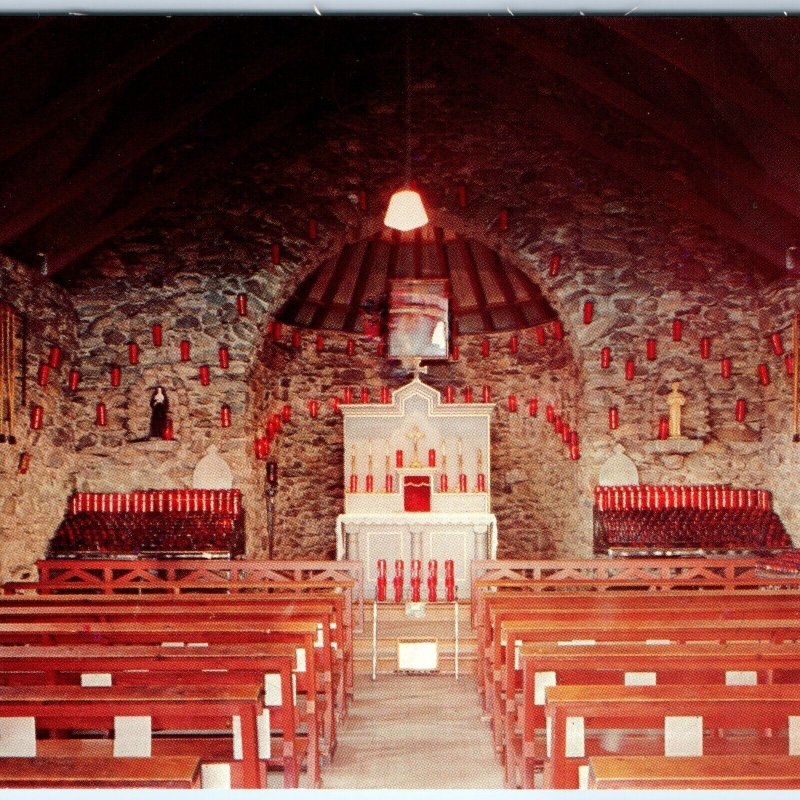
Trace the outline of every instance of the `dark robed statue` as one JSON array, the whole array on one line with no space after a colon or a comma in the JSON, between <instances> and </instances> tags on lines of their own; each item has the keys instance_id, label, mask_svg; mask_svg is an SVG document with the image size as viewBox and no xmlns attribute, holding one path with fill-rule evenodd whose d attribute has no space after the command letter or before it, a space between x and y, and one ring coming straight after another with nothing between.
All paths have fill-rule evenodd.
<instances>
[{"instance_id":1,"label":"dark robed statue","mask_svg":"<svg viewBox=\"0 0 800 800\"><path fill-rule=\"evenodd\" d=\"M169 402L165 391L162 386L157 386L151 395L150 404L151 410L150 429L149 436L152 438L162 438L166 427L169 407Z\"/></svg>"}]
</instances>

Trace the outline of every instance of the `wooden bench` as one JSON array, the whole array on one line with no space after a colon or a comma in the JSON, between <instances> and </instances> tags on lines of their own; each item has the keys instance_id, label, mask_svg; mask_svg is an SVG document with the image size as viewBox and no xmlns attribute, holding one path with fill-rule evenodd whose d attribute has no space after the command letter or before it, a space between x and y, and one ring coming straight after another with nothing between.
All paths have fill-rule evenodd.
<instances>
[{"instance_id":1,"label":"wooden bench","mask_svg":"<svg viewBox=\"0 0 800 800\"><path fill-rule=\"evenodd\" d=\"M299 787L299 770L305 755L310 783L315 787L320 785L319 749L316 720L300 714L293 696L292 674L295 656L294 644L272 644L251 645L216 645L200 648L168 648L147 646L105 645L0 647L0 678L4 685L79 684L83 675L107 674L115 686L195 685L228 684L235 682L253 683L265 680L265 675L273 674L278 678L280 699L264 696L270 712L270 727L281 732L280 756L269 761L269 765L282 767L286 788ZM301 720L306 722L307 734L301 739L297 733Z\"/></svg>"},{"instance_id":2,"label":"wooden bench","mask_svg":"<svg viewBox=\"0 0 800 800\"><path fill-rule=\"evenodd\" d=\"M544 702L545 688L550 685L613 684L622 685L628 680L653 680L657 685L690 684L719 684L755 677L758 683L800 682L800 644L795 642L773 645L754 642L738 642L721 646L715 643L698 643L658 645L603 643L587 646L561 646L549 644L524 644L519 652L524 674L521 710L516 716L522 720L521 736L517 736L512 723L505 728L509 743L507 750L506 777L508 785L520 785L524 788L533 788L534 772L541 762L534 758L521 762L521 752L535 749L536 733L545 726Z\"/></svg>"},{"instance_id":3,"label":"wooden bench","mask_svg":"<svg viewBox=\"0 0 800 800\"><path fill-rule=\"evenodd\" d=\"M588 789L634 790L638 791L651 789L666 790L684 789L727 790L754 789L773 790L787 790L800 788L800 757L781 755L738 755L730 756L675 757L637 756L597 756L589 759Z\"/></svg>"},{"instance_id":4,"label":"wooden bench","mask_svg":"<svg viewBox=\"0 0 800 800\"><path fill-rule=\"evenodd\" d=\"M193 730L202 729L211 719L222 727L229 727L234 716L238 716L241 722L242 770L244 788L266 788L265 774L259 762L257 719L263 709L264 688L262 684L235 684L230 686L122 687L31 686L19 687L0 686L0 717L34 717L37 729L45 730L74 729L86 724L113 729L115 716L150 716L154 728L186 729Z\"/></svg>"},{"instance_id":5,"label":"wooden bench","mask_svg":"<svg viewBox=\"0 0 800 800\"><path fill-rule=\"evenodd\" d=\"M800 685L758 686L733 686L700 685L696 686L554 686L547 689L546 714L549 743L543 773L544 789L576 789L581 787L581 772L588 772L588 756L603 755L601 739L597 753L588 748L585 731L592 728L607 732L624 730L611 745L622 755L634 754L665 755L666 740L665 727L680 717L701 718L699 730L750 730L752 734L721 737L705 737L701 743L702 754L721 755L772 753L782 750L784 755L794 755L798 748L796 724L789 719L800 715ZM691 737L682 730L678 745L685 749ZM523 749L524 758L536 757L542 753ZM656 737L651 737L654 730L660 731ZM633 745L637 731L640 735ZM638 752L629 752L635 746Z\"/></svg>"},{"instance_id":6,"label":"wooden bench","mask_svg":"<svg viewBox=\"0 0 800 800\"><path fill-rule=\"evenodd\" d=\"M190 756L155 756L147 758L121 758L89 756L77 757L56 757L39 756L35 757L0 758L0 789L54 789L58 788L107 789L196 789L201 787L201 767L199 758Z\"/></svg>"}]
</instances>

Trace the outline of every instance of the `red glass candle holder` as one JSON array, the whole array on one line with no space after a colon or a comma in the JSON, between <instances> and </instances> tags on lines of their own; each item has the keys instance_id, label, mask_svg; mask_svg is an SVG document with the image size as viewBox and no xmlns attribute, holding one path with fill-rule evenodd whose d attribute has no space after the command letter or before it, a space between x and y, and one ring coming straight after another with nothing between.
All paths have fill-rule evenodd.
<instances>
[{"instance_id":1,"label":"red glass candle holder","mask_svg":"<svg viewBox=\"0 0 800 800\"><path fill-rule=\"evenodd\" d=\"M561 341L564 335L562 322L559 320L553 320L552 327L553 337L555 341Z\"/></svg>"},{"instance_id":2,"label":"red glass candle holder","mask_svg":"<svg viewBox=\"0 0 800 800\"><path fill-rule=\"evenodd\" d=\"M385 492L388 494L394 493L394 486L393 475L387 474L385 477Z\"/></svg>"},{"instance_id":3,"label":"red glass candle holder","mask_svg":"<svg viewBox=\"0 0 800 800\"><path fill-rule=\"evenodd\" d=\"M387 386L382 386L380 392L380 400L382 404L387 404L391 403L391 389Z\"/></svg>"},{"instance_id":4,"label":"red glass candle holder","mask_svg":"<svg viewBox=\"0 0 800 800\"><path fill-rule=\"evenodd\" d=\"M548 403L545 410L546 412L546 421L549 423L553 423L555 418L555 411L553 405Z\"/></svg>"},{"instance_id":5,"label":"red glass candle holder","mask_svg":"<svg viewBox=\"0 0 800 800\"><path fill-rule=\"evenodd\" d=\"M160 323L152 324L151 331L151 335L153 346L157 347L161 347L163 343L163 328Z\"/></svg>"},{"instance_id":6,"label":"red glass candle holder","mask_svg":"<svg viewBox=\"0 0 800 800\"><path fill-rule=\"evenodd\" d=\"M700 355L702 359L707 359L710 357L711 347L711 341L710 337L702 337L700 341Z\"/></svg>"},{"instance_id":7,"label":"red glass candle holder","mask_svg":"<svg viewBox=\"0 0 800 800\"><path fill-rule=\"evenodd\" d=\"M321 334L317 334L315 342L315 348L317 353L322 353L324 349L324 338Z\"/></svg>"},{"instance_id":8,"label":"red glass candle holder","mask_svg":"<svg viewBox=\"0 0 800 800\"><path fill-rule=\"evenodd\" d=\"M361 387L360 400L362 404L370 403L370 391L368 387L364 386Z\"/></svg>"},{"instance_id":9,"label":"red glass candle holder","mask_svg":"<svg viewBox=\"0 0 800 800\"><path fill-rule=\"evenodd\" d=\"M758 365L757 370L757 375L759 383L763 386L766 386L770 384L770 380L769 371L767 365L762 363Z\"/></svg>"},{"instance_id":10,"label":"red glass candle holder","mask_svg":"<svg viewBox=\"0 0 800 800\"><path fill-rule=\"evenodd\" d=\"M351 474L349 480L349 493L358 493L358 474Z\"/></svg>"},{"instance_id":11,"label":"red glass candle holder","mask_svg":"<svg viewBox=\"0 0 800 800\"><path fill-rule=\"evenodd\" d=\"M398 469L403 467L404 458L402 449L396 449L396 457L395 462Z\"/></svg>"},{"instance_id":12,"label":"red glass candle holder","mask_svg":"<svg viewBox=\"0 0 800 800\"><path fill-rule=\"evenodd\" d=\"M549 269L549 273L550 277L554 277L558 275L560 269L561 263L561 257L559 253L553 253L550 258Z\"/></svg>"},{"instance_id":13,"label":"red glass candle holder","mask_svg":"<svg viewBox=\"0 0 800 800\"><path fill-rule=\"evenodd\" d=\"M580 450L579 445L575 444L570 446L570 456L571 460L576 461L580 459Z\"/></svg>"},{"instance_id":14,"label":"red glass candle holder","mask_svg":"<svg viewBox=\"0 0 800 800\"><path fill-rule=\"evenodd\" d=\"M510 394L507 399L508 406L508 410L511 414L517 412L518 408L517 396L514 394Z\"/></svg>"},{"instance_id":15,"label":"red glass candle holder","mask_svg":"<svg viewBox=\"0 0 800 800\"><path fill-rule=\"evenodd\" d=\"M528 412L530 417L536 417L538 414L538 397L534 397L529 399L528 406Z\"/></svg>"},{"instance_id":16,"label":"red glass candle holder","mask_svg":"<svg viewBox=\"0 0 800 800\"><path fill-rule=\"evenodd\" d=\"M720 361L720 371L721 377L727 379L731 377L731 370L732 362L729 357L723 357Z\"/></svg>"},{"instance_id":17,"label":"red glass candle holder","mask_svg":"<svg viewBox=\"0 0 800 800\"><path fill-rule=\"evenodd\" d=\"M318 224L316 219L310 218L308 224L308 237L310 241L316 241L318 234Z\"/></svg>"},{"instance_id":18,"label":"red glass candle holder","mask_svg":"<svg viewBox=\"0 0 800 800\"><path fill-rule=\"evenodd\" d=\"M560 435L563 431L564 423L563 418L559 415L555 415L553 421L555 434L556 433Z\"/></svg>"},{"instance_id":19,"label":"red glass candle holder","mask_svg":"<svg viewBox=\"0 0 800 800\"><path fill-rule=\"evenodd\" d=\"M107 425L107 411L106 407L104 403L101 402L96 404L96 413L95 424L102 427Z\"/></svg>"},{"instance_id":20,"label":"red glass candle holder","mask_svg":"<svg viewBox=\"0 0 800 800\"><path fill-rule=\"evenodd\" d=\"M451 358L454 362L459 360L460 350L458 343L453 343L451 351Z\"/></svg>"},{"instance_id":21,"label":"red glass candle holder","mask_svg":"<svg viewBox=\"0 0 800 800\"><path fill-rule=\"evenodd\" d=\"M33 405L30 414L30 429L35 430L41 430L43 423L43 407L40 405Z\"/></svg>"},{"instance_id":22,"label":"red glass candle holder","mask_svg":"<svg viewBox=\"0 0 800 800\"><path fill-rule=\"evenodd\" d=\"M365 491L368 493L372 493L374 490L374 476L371 474L367 474L365 477Z\"/></svg>"},{"instance_id":23,"label":"red glass candle holder","mask_svg":"<svg viewBox=\"0 0 800 800\"><path fill-rule=\"evenodd\" d=\"M340 402L339 398L335 397L331 399L331 404L332 410L334 414L341 414L340 407Z\"/></svg>"},{"instance_id":24,"label":"red glass candle holder","mask_svg":"<svg viewBox=\"0 0 800 800\"><path fill-rule=\"evenodd\" d=\"M498 222L499 231L503 232L507 231L508 227L508 211L505 209L501 209Z\"/></svg>"},{"instance_id":25,"label":"red glass candle holder","mask_svg":"<svg viewBox=\"0 0 800 800\"><path fill-rule=\"evenodd\" d=\"M544 327L539 326L535 329L535 333L538 345L543 346L546 341L546 333Z\"/></svg>"},{"instance_id":26,"label":"red glass candle holder","mask_svg":"<svg viewBox=\"0 0 800 800\"><path fill-rule=\"evenodd\" d=\"M449 489L448 484L448 478L447 474L443 473L439 475L439 493L447 493Z\"/></svg>"},{"instance_id":27,"label":"red glass candle holder","mask_svg":"<svg viewBox=\"0 0 800 800\"><path fill-rule=\"evenodd\" d=\"M280 265L280 245L274 242L271 247L271 261L272 265Z\"/></svg>"},{"instance_id":28,"label":"red glass candle holder","mask_svg":"<svg viewBox=\"0 0 800 800\"><path fill-rule=\"evenodd\" d=\"M27 452L21 452L18 463L18 474L25 475L28 471L29 467L31 458L31 454Z\"/></svg>"},{"instance_id":29,"label":"red glass candle holder","mask_svg":"<svg viewBox=\"0 0 800 800\"><path fill-rule=\"evenodd\" d=\"M635 378L635 360L630 358L626 360L625 367L625 376L626 380L631 381Z\"/></svg>"},{"instance_id":30,"label":"red glass candle holder","mask_svg":"<svg viewBox=\"0 0 800 800\"><path fill-rule=\"evenodd\" d=\"M433 447L428 450L428 467L436 467L436 451Z\"/></svg>"},{"instance_id":31,"label":"red glass candle holder","mask_svg":"<svg viewBox=\"0 0 800 800\"><path fill-rule=\"evenodd\" d=\"M199 376L200 384L204 386L208 386L210 382L210 369L208 365L201 365L199 368Z\"/></svg>"},{"instance_id":32,"label":"red glass candle holder","mask_svg":"<svg viewBox=\"0 0 800 800\"><path fill-rule=\"evenodd\" d=\"M75 392L77 389L81 378L81 374L79 370L74 368L69 371L68 376L68 387L70 391Z\"/></svg>"},{"instance_id":33,"label":"red glass candle holder","mask_svg":"<svg viewBox=\"0 0 800 800\"><path fill-rule=\"evenodd\" d=\"M509 349L512 354L517 354L519 347L519 339L518 335L514 334L509 338Z\"/></svg>"},{"instance_id":34,"label":"red glass candle holder","mask_svg":"<svg viewBox=\"0 0 800 800\"><path fill-rule=\"evenodd\" d=\"M736 400L735 409L735 418L737 422L742 422L745 420L747 411L747 404L745 399L740 398Z\"/></svg>"},{"instance_id":35,"label":"red glass candle holder","mask_svg":"<svg viewBox=\"0 0 800 800\"><path fill-rule=\"evenodd\" d=\"M50 367L49 363L43 362L39 364L37 375L37 384L42 387L46 386L48 382L49 378Z\"/></svg>"},{"instance_id":36,"label":"red glass candle holder","mask_svg":"<svg viewBox=\"0 0 800 800\"><path fill-rule=\"evenodd\" d=\"M600 362L601 368L605 369L609 368L611 361L611 348L606 346L601 349L600 358Z\"/></svg>"},{"instance_id":37,"label":"red glass candle holder","mask_svg":"<svg viewBox=\"0 0 800 800\"><path fill-rule=\"evenodd\" d=\"M784 358L784 362L785 368L787 375L792 376L794 372L794 359L792 355L786 355Z\"/></svg>"},{"instance_id":38,"label":"red glass candle holder","mask_svg":"<svg viewBox=\"0 0 800 800\"><path fill-rule=\"evenodd\" d=\"M461 473L459 476L459 492L463 493L467 492L467 478L466 474Z\"/></svg>"},{"instance_id":39,"label":"red glass candle holder","mask_svg":"<svg viewBox=\"0 0 800 800\"><path fill-rule=\"evenodd\" d=\"M455 390L452 385L447 385L444 389L443 395L444 397L444 402L449 404L454 402L454 398Z\"/></svg>"},{"instance_id":40,"label":"red glass candle holder","mask_svg":"<svg viewBox=\"0 0 800 800\"><path fill-rule=\"evenodd\" d=\"M669 422L668 417L659 417L658 434L658 439L662 440L666 440L669 435Z\"/></svg>"},{"instance_id":41,"label":"red glass candle holder","mask_svg":"<svg viewBox=\"0 0 800 800\"><path fill-rule=\"evenodd\" d=\"M348 339L346 345L346 353L348 357L352 357L355 353L355 341L352 339Z\"/></svg>"},{"instance_id":42,"label":"red glass candle holder","mask_svg":"<svg viewBox=\"0 0 800 800\"><path fill-rule=\"evenodd\" d=\"M271 329L271 337L274 342L280 342L282 338L282 323L277 321L273 321Z\"/></svg>"},{"instance_id":43,"label":"red glass candle holder","mask_svg":"<svg viewBox=\"0 0 800 800\"><path fill-rule=\"evenodd\" d=\"M464 397L464 403L473 403L473 390L471 386L466 386L463 391Z\"/></svg>"},{"instance_id":44,"label":"red glass candle holder","mask_svg":"<svg viewBox=\"0 0 800 800\"><path fill-rule=\"evenodd\" d=\"M183 362L188 362L190 359L190 352L191 346L189 340L182 340L179 345L180 355L180 360Z\"/></svg>"},{"instance_id":45,"label":"red glass candle holder","mask_svg":"<svg viewBox=\"0 0 800 800\"><path fill-rule=\"evenodd\" d=\"M672 337L673 341L678 342L682 341L683 324L680 319L674 319L672 323Z\"/></svg>"},{"instance_id":46,"label":"red glass candle holder","mask_svg":"<svg viewBox=\"0 0 800 800\"><path fill-rule=\"evenodd\" d=\"M779 332L775 332L770 335L770 340L772 348L774 354L779 356L784 354L784 350L781 335Z\"/></svg>"},{"instance_id":47,"label":"red glass candle holder","mask_svg":"<svg viewBox=\"0 0 800 800\"><path fill-rule=\"evenodd\" d=\"M287 423L291 422L291 405L287 403L283 405L281 412L281 418L282 422Z\"/></svg>"},{"instance_id":48,"label":"red glass candle holder","mask_svg":"<svg viewBox=\"0 0 800 800\"><path fill-rule=\"evenodd\" d=\"M491 402L491 385L482 385L482 402L487 403Z\"/></svg>"},{"instance_id":49,"label":"red glass candle holder","mask_svg":"<svg viewBox=\"0 0 800 800\"><path fill-rule=\"evenodd\" d=\"M121 382L121 368L118 366L112 366L110 369L110 385L113 387L119 387Z\"/></svg>"},{"instance_id":50,"label":"red glass candle holder","mask_svg":"<svg viewBox=\"0 0 800 800\"><path fill-rule=\"evenodd\" d=\"M301 334L299 330L294 330L292 333L292 346L296 349L300 349L302 344L302 338Z\"/></svg>"},{"instance_id":51,"label":"red glass candle holder","mask_svg":"<svg viewBox=\"0 0 800 800\"><path fill-rule=\"evenodd\" d=\"M318 417L319 409L319 402L315 399L310 399L308 402L308 407L309 415L312 419L316 419Z\"/></svg>"},{"instance_id":52,"label":"red glass candle holder","mask_svg":"<svg viewBox=\"0 0 800 800\"><path fill-rule=\"evenodd\" d=\"M650 338L646 340L646 356L648 360L655 360L657 356L657 343L656 339Z\"/></svg>"},{"instance_id":53,"label":"red glass candle holder","mask_svg":"<svg viewBox=\"0 0 800 800\"><path fill-rule=\"evenodd\" d=\"M229 351L227 346L220 346L218 349L218 359L219 365L221 369L228 369L230 364L230 358Z\"/></svg>"},{"instance_id":54,"label":"red glass candle holder","mask_svg":"<svg viewBox=\"0 0 800 800\"><path fill-rule=\"evenodd\" d=\"M486 491L485 477L485 473L478 473L477 476L476 487L478 492L482 493Z\"/></svg>"},{"instance_id":55,"label":"red glass candle holder","mask_svg":"<svg viewBox=\"0 0 800 800\"><path fill-rule=\"evenodd\" d=\"M172 417L168 417L165 423L162 435L163 440L168 441L172 441L174 438L173 422L171 418Z\"/></svg>"},{"instance_id":56,"label":"red glass candle holder","mask_svg":"<svg viewBox=\"0 0 800 800\"><path fill-rule=\"evenodd\" d=\"M591 323L593 318L593 301L588 300L584 302L583 309L583 322L586 326Z\"/></svg>"},{"instance_id":57,"label":"red glass candle holder","mask_svg":"<svg viewBox=\"0 0 800 800\"><path fill-rule=\"evenodd\" d=\"M220 424L222 428L226 428L230 427L231 423L231 410L229 405L223 404L220 409Z\"/></svg>"},{"instance_id":58,"label":"red glass candle holder","mask_svg":"<svg viewBox=\"0 0 800 800\"><path fill-rule=\"evenodd\" d=\"M481 355L485 358L489 356L490 352L490 344L488 339L483 339L481 343Z\"/></svg>"},{"instance_id":59,"label":"red glass candle holder","mask_svg":"<svg viewBox=\"0 0 800 800\"><path fill-rule=\"evenodd\" d=\"M60 365L62 356L62 350L60 346L56 345L52 345L49 350L48 360L48 364L51 369L58 369Z\"/></svg>"},{"instance_id":60,"label":"red glass candle holder","mask_svg":"<svg viewBox=\"0 0 800 800\"><path fill-rule=\"evenodd\" d=\"M246 293L239 293L236 297L236 306L237 312L239 316L247 316L248 297Z\"/></svg>"}]
</instances>

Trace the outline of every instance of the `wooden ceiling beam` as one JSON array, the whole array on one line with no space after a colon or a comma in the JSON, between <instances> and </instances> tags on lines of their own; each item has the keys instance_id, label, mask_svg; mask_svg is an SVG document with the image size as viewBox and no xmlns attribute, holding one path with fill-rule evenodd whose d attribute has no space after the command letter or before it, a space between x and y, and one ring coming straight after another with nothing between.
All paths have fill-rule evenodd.
<instances>
[{"instance_id":1,"label":"wooden ceiling beam","mask_svg":"<svg viewBox=\"0 0 800 800\"><path fill-rule=\"evenodd\" d=\"M490 250L490 261L492 272L499 287L506 301L505 307L501 306L495 306L498 310L506 308L511 311L517 322L518 328L524 328L528 325L527 320L522 310L519 306L517 297L512 285L508 277L505 272L504 266L498 253L494 250Z\"/></svg>"},{"instance_id":2,"label":"wooden ceiling beam","mask_svg":"<svg viewBox=\"0 0 800 800\"><path fill-rule=\"evenodd\" d=\"M487 299L481 282L479 273L469 244L462 235L457 235L456 239L457 245L461 254L465 269L478 306L485 331L490 332L495 331L495 326L492 318L487 306Z\"/></svg>"},{"instance_id":3,"label":"wooden ceiling beam","mask_svg":"<svg viewBox=\"0 0 800 800\"><path fill-rule=\"evenodd\" d=\"M529 95L526 101L526 107L536 119L555 133L569 140L614 168L623 172L681 213L716 229L718 233L741 245L750 252L773 266L775 274L783 270L785 261L784 251L744 228L739 220L710 203L673 178L648 167L636 156L608 143L580 122L571 111L556 101Z\"/></svg>"},{"instance_id":4,"label":"wooden ceiling beam","mask_svg":"<svg viewBox=\"0 0 800 800\"><path fill-rule=\"evenodd\" d=\"M498 20L495 34L503 41L511 45L547 69L557 74L698 157L722 170L742 186L769 203L780 207L796 220L800 214L800 194L772 178L754 163L740 156L717 139L710 139L705 132L686 123L621 85L585 62L573 57L544 38L520 27L517 22Z\"/></svg>"},{"instance_id":5,"label":"wooden ceiling beam","mask_svg":"<svg viewBox=\"0 0 800 800\"><path fill-rule=\"evenodd\" d=\"M340 252L336 261L332 269L325 288L320 298L319 304L314 313L309 323L309 328L319 328L324 321L335 295L341 284L352 249L352 246L345 245Z\"/></svg>"},{"instance_id":6,"label":"wooden ceiling beam","mask_svg":"<svg viewBox=\"0 0 800 800\"><path fill-rule=\"evenodd\" d=\"M343 330L347 332L353 332L359 315L371 272L375 264L375 252L376 246L375 241L368 241L362 258L361 258L351 297L351 301L343 325Z\"/></svg>"},{"instance_id":7,"label":"wooden ceiling beam","mask_svg":"<svg viewBox=\"0 0 800 800\"><path fill-rule=\"evenodd\" d=\"M734 103L752 116L769 124L796 139L800 139L800 115L780 98L767 91L753 81L743 71L734 75L720 68L718 60L666 32L664 20L651 21L640 18L607 16L594 18L595 22L607 27L644 50L673 65L700 83L714 94Z\"/></svg>"},{"instance_id":8,"label":"wooden ceiling beam","mask_svg":"<svg viewBox=\"0 0 800 800\"><path fill-rule=\"evenodd\" d=\"M33 204L16 214L12 214L0 224L0 245L12 241L69 202L79 197L123 167L137 161L184 129L186 126L288 63L300 59L315 48L320 40L313 40L298 46L287 47L282 53L262 53L230 76L225 77L203 92L179 106L170 114L160 119L150 130L133 137L126 135L125 140L110 145L103 154L85 168L69 176L59 184L39 196Z\"/></svg>"},{"instance_id":9,"label":"wooden ceiling beam","mask_svg":"<svg viewBox=\"0 0 800 800\"><path fill-rule=\"evenodd\" d=\"M172 20L166 30L154 37L134 47L108 66L101 74L94 73L49 102L34 115L0 131L0 161L7 159L42 137L67 120L129 80L144 69L175 48L207 27L211 20L199 17L192 19L177 18Z\"/></svg>"}]
</instances>

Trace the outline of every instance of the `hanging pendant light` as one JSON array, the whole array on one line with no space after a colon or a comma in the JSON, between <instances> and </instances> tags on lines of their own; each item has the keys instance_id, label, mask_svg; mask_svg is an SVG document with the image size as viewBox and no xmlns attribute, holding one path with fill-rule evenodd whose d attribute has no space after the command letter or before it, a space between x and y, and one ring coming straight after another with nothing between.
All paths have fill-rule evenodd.
<instances>
[{"instance_id":1,"label":"hanging pendant light","mask_svg":"<svg viewBox=\"0 0 800 800\"><path fill-rule=\"evenodd\" d=\"M401 231L410 231L426 225L429 220L419 193L410 189L403 189L394 193L390 199L384 220L385 226Z\"/></svg>"},{"instance_id":2,"label":"hanging pendant light","mask_svg":"<svg viewBox=\"0 0 800 800\"><path fill-rule=\"evenodd\" d=\"M421 198L410 178L411 157L410 146L411 101L410 94L410 29L407 21L405 29L405 154L406 188L396 191L390 199L384 219L384 225L390 228L401 231L409 231L417 229L427 224L429 220Z\"/></svg>"}]
</instances>

